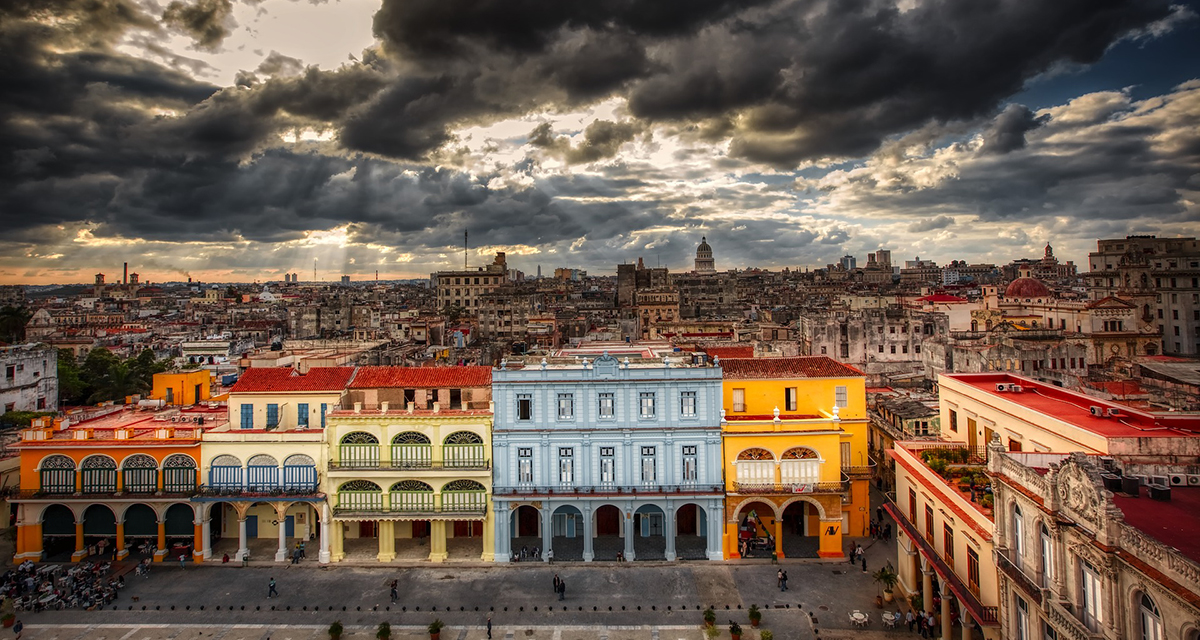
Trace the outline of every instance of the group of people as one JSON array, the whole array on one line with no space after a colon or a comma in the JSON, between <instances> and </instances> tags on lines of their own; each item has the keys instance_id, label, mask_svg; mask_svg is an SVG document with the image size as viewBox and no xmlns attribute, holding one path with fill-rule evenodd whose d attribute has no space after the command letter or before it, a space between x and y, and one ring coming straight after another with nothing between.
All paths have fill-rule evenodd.
<instances>
[{"instance_id":1,"label":"group of people","mask_svg":"<svg viewBox=\"0 0 1200 640\"><path fill-rule=\"evenodd\" d=\"M519 552L514 550L513 557L513 561L522 561L528 559L532 559L537 560L542 558L542 553L540 547L535 546L531 549L523 545Z\"/></svg>"},{"instance_id":2,"label":"group of people","mask_svg":"<svg viewBox=\"0 0 1200 640\"><path fill-rule=\"evenodd\" d=\"M292 557L291 564L299 564L302 559L306 559L305 546L305 542L301 540L296 543L291 555Z\"/></svg>"},{"instance_id":3,"label":"group of people","mask_svg":"<svg viewBox=\"0 0 1200 640\"><path fill-rule=\"evenodd\" d=\"M935 616L931 613L921 611L914 614L914 610L909 610L905 617L905 621L910 632L919 631L922 638L935 638L939 632L937 630L938 625Z\"/></svg>"},{"instance_id":4,"label":"group of people","mask_svg":"<svg viewBox=\"0 0 1200 640\"><path fill-rule=\"evenodd\" d=\"M870 524L870 536L874 539L885 541L890 541L892 533L892 527L891 523L884 523L873 519Z\"/></svg>"},{"instance_id":5,"label":"group of people","mask_svg":"<svg viewBox=\"0 0 1200 640\"><path fill-rule=\"evenodd\" d=\"M789 590L787 584L788 579L787 572L781 569L777 572L777 581L780 592Z\"/></svg>"},{"instance_id":6,"label":"group of people","mask_svg":"<svg viewBox=\"0 0 1200 640\"><path fill-rule=\"evenodd\" d=\"M118 590L124 586L124 579L120 577L109 578L111 566L108 562L82 562L65 570L57 565L37 565L27 560L0 577L0 592L6 598L12 598L14 609L24 611L39 611L47 609L82 608L89 609L107 604L116 599Z\"/></svg>"},{"instance_id":7,"label":"group of people","mask_svg":"<svg viewBox=\"0 0 1200 640\"><path fill-rule=\"evenodd\" d=\"M553 588L558 597L559 602L565 599L565 583L556 572L553 579Z\"/></svg>"}]
</instances>

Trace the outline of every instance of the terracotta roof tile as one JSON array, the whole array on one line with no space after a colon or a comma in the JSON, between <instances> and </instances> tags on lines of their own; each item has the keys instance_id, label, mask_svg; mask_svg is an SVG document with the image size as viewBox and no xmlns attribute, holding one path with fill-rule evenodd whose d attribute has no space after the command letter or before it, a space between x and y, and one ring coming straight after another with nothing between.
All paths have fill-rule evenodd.
<instances>
[{"instance_id":1,"label":"terracotta roof tile","mask_svg":"<svg viewBox=\"0 0 1200 640\"><path fill-rule=\"evenodd\" d=\"M711 357L718 357L722 359L745 358L754 358L754 350L753 346L748 345L746 346L707 346L700 349Z\"/></svg>"},{"instance_id":2,"label":"terracotta roof tile","mask_svg":"<svg viewBox=\"0 0 1200 640\"><path fill-rule=\"evenodd\" d=\"M304 375L291 368L251 368L245 371L231 389L229 393L308 391L339 391L345 389L354 372L354 367L313 367Z\"/></svg>"},{"instance_id":3,"label":"terracotta roof tile","mask_svg":"<svg viewBox=\"0 0 1200 640\"><path fill-rule=\"evenodd\" d=\"M492 371L490 367L480 366L405 367L391 366L370 366L360 367L349 387L354 389L377 388L464 388L487 387L491 385Z\"/></svg>"},{"instance_id":4,"label":"terracotta roof tile","mask_svg":"<svg viewBox=\"0 0 1200 640\"><path fill-rule=\"evenodd\" d=\"M863 377L863 373L855 368L832 359L826 356L803 356L782 358L747 358L721 359L719 363L725 379L774 379Z\"/></svg>"}]
</instances>

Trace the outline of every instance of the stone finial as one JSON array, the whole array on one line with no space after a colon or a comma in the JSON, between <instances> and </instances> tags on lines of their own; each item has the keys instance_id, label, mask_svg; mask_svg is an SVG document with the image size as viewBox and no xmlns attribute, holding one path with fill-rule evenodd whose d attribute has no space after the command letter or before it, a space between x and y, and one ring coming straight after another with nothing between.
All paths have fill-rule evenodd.
<instances>
[{"instance_id":1,"label":"stone finial","mask_svg":"<svg viewBox=\"0 0 1200 640\"><path fill-rule=\"evenodd\" d=\"M712 360L713 362L713 366L720 366L719 363L720 359L719 356L714 356Z\"/></svg>"},{"instance_id":2,"label":"stone finial","mask_svg":"<svg viewBox=\"0 0 1200 640\"><path fill-rule=\"evenodd\" d=\"M726 411L723 407L720 411L720 415L721 421L722 423L726 422Z\"/></svg>"},{"instance_id":3,"label":"stone finial","mask_svg":"<svg viewBox=\"0 0 1200 640\"><path fill-rule=\"evenodd\" d=\"M507 361L506 359L502 359L500 363L500 369L502 370L506 370L507 366Z\"/></svg>"},{"instance_id":4,"label":"stone finial","mask_svg":"<svg viewBox=\"0 0 1200 640\"><path fill-rule=\"evenodd\" d=\"M779 421L780 423L780 409L776 406L773 411L774 421L778 423Z\"/></svg>"},{"instance_id":5,"label":"stone finial","mask_svg":"<svg viewBox=\"0 0 1200 640\"><path fill-rule=\"evenodd\" d=\"M832 421L840 421L840 407L835 405L832 409Z\"/></svg>"},{"instance_id":6,"label":"stone finial","mask_svg":"<svg viewBox=\"0 0 1200 640\"><path fill-rule=\"evenodd\" d=\"M585 356L582 360L583 367L584 369L588 369L590 365L589 359Z\"/></svg>"},{"instance_id":7,"label":"stone finial","mask_svg":"<svg viewBox=\"0 0 1200 640\"><path fill-rule=\"evenodd\" d=\"M543 371L547 368L548 360L544 357L543 357L540 363L540 367Z\"/></svg>"},{"instance_id":8,"label":"stone finial","mask_svg":"<svg viewBox=\"0 0 1200 640\"><path fill-rule=\"evenodd\" d=\"M628 356L624 359L623 365L627 370L630 365L630 360Z\"/></svg>"},{"instance_id":9,"label":"stone finial","mask_svg":"<svg viewBox=\"0 0 1200 640\"><path fill-rule=\"evenodd\" d=\"M665 367L669 368L670 366L669 358L665 355L662 359L662 360L664 367Z\"/></svg>"}]
</instances>

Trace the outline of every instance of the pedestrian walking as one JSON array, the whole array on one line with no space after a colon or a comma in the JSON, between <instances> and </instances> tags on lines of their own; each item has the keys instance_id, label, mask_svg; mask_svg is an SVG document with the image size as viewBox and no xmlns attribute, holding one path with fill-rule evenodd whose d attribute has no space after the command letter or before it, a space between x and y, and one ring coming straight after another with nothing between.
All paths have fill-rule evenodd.
<instances>
[{"instance_id":1,"label":"pedestrian walking","mask_svg":"<svg viewBox=\"0 0 1200 640\"><path fill-rule=\"evenodd\" d=\"M877 506L876 511L876 520L880 523L884 523L883 510L881 506Z\"/></svg>"},{"instance_id":2,"label":"pedestrian walking","mask_svg":"<svg viewBox=\"0 0 1200 640\"><path fill-rule=\"evenodd\" d=\"M274 597L279 595L276 588L276 582L272 576L269 581L269 587L268 598Z\"/></svg>"},{"instance_id":3,"label":"pedestrian walking","mask_svg":"<svg viewBox=\"0 0 1200 640\"><path fill-rule=\"evenodd\" d=\"M492 615L490 612L487 617L487 636L488 640L491 640L492 636Z\"/></svg>"},{"instance_id":4,"label":"pedestrian walking","mask_svg":"<svg viewBox=\"0 0 1200 640\"><path fill-rule=\"evenodd\" d=\"M782 593L783 589L783 573L782 569L777 571L777 586Z\"/></svg>"},{"instance_id":5,"label":"pedestrian walking","mask_svg":"<svg viewBox=\"0 0 1200 640\"><path fill-rule=\"evenodd\" d=\"M247 550L242 553L242 567L247 567L249 558L249 551Z\"/></svg>"},{"instance_id":6,"label":"pedestrian walking","mask_svg":"<svg viewBox=\"0 0 1200 640\"><path fill-rule=\"evenodd\" d=\"M782 591L788 591L788 576L786 571L782 571Z\"/></svg>"},{"instance_id":7,"label":"pedestrian walking","mask_svg":"<svg viewBox=\"0 0 1200 640\"><path fill-rule=\"evenodd\" d=\"M914 631L914 628L916 623L916 619L911 609L907 613L905 619L910 633Z\"/></svg>"},{"instance_id":8,"label":"pedestrian walking","mask_svg":"<svg viewBox=\"0 0 1200 640\"><path fill-rule=\"evenodd\" d=\"M179 558L179 562L181 570L186 568L185 567L185 563L186 555L182 554L180 554L178 560Z\"/></svg>"},{"instance_id":9,"label":"pedestrian walking","mask_svg":"<svg viewBox=\"0 0 1200 640\"><path fill-rule=\"evenodd\" d=\"M862 570L865 574L867 571L867 562L864 554L861 558L861 562Z\"/></svg>"},{"instance_id":10,"label":"pedestrian walking","mask_svg":"<svg viewBox=\"0 0 1200 640\"><path fill-rule=\"evenodd\" d=\"M23 626L23 621L17 620L14 624L12 628L16 638L16 640L20 640L22 636Z\"/></svg>"},{"instance_id":11,"label":"pedestrian walking","mask_svg":"<svg viewBox=\"0 0 1200 640\"><path fill-rule=\"evenodd\" d=\"M391 603L394 604L398 602L398 581L394 579L390 585L390 595Z\"/></svg>"},{"instance_id":12,"label":"pedestrian walking","mask_svg":"<svg viewBox=\"0 0 1200 640\"><path fill-rule=\"evenodd\" d=\"M545 556L547 563L552 563L553 559L553 551L554 550L550 549L546 551Z\"/></svg>"},{"instance_id":13,"label":"pedestrian walking","mask_svg":"<svg viewBox=\"0 0 1200 640\"><path fill-rule=\"evenodd\" d=\"M557 594L562 581L556 572L553 579L553 591Z\"/></svg>"},{"instance_id":14,"label":"pedestrian walking","mask_svg":"<svg viewBox=\"0 0 1200 640\"><path fill-rule=\"evenodd\" d=\"M565 598L565 581L560 579L558 586L558 600L562 602Z\"/></svg>"}]
</instances>

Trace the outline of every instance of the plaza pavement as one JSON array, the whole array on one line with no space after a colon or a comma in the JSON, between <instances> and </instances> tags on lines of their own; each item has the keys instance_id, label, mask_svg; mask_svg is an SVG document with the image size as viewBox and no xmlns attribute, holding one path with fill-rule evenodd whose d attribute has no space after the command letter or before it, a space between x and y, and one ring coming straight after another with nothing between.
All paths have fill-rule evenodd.
<instances>
[{"instance_id":1,"label":"plaza pavement","mask_svg":"<svg viewBox=\"0 0 1200 640\"><path fill-rule=\"evenodd\" d=\"M257 639L326 639L328 623L339 619L347 628L346 639L373 638L375 625L388 620L397 640L425 640L424 626L437 617L447 624L442 640L483 640L487 612L492 611L495 640L702 640L702 609L713 605L722 637L728 638L728 620L735 620L747 630L742 640L757 640L745 612L752 603L763 609L763 628L771 629L779 640L903 636L908 632L883 632L874 603L878 588L868 574L844 561L786 560L776 565L766 561L650 563L521 563L505 566L420 565L399 567L335 566L324 569L311 560L302 565L200 565L156 564L147 579L126 574L127 586L114 604L102 611L71 610L20 614L26 628L23 640L76 640ZM863 541L871 572L892 558L894 543ZM871 614L869 631L849 630L848 613L855 608ZM551 590L555 572L567 583L566 600L559 603ZM789 573L789 592L779 592L774 575L780 567ZM399 602L390 604L388 582L399 579ZM274 576L280 596L267 599L267 583Z\"/></svg>"}]
</instances>

